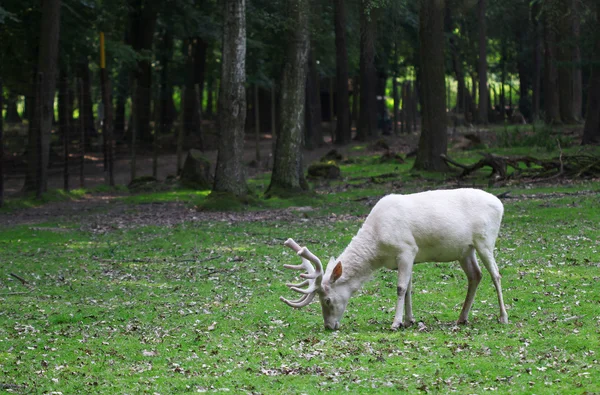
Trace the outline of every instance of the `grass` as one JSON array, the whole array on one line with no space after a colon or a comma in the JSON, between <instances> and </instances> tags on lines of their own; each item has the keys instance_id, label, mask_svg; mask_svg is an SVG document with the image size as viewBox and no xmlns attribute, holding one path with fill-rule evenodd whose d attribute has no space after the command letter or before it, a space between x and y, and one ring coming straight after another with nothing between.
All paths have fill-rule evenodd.
<instances>
[{"instance_id":1,"label":"grass","mask_svg":"<svg viewBox=\"0 0 600 395\"><path fill-rule=\"evenodd\" d=\"M380 270L350 302L340 331L325 332L318 303L296 311L279 302L279 295L291 296L284 284L295 276L282 265L297 262L281 243L291 236L323 259L340 253L357 231L376 198L392 191L406 192L440 186L441 178L432 176L414 177L408 165L377 164L366 156L363 163L341 166L345 180L317 188L317 195L290 202L279 199L263 201L251 210L280 209L290 205L315 207L295 220L270 220L266 222L191 221L175 227L148 226L114 230L104 233L80 230L79 221L0 228L0 393L179 393L206 392L255 393L318 393L324 391L360 393L569 393L600 393L599 365L600 339L600 204L599 183L591 182L558 186L512 187L513 199L505 199L505 217L496 249L510 321L508 325L497 324L498 309L491 280L484 275L467 327L454 326L466 293L466 280L458 264L422 264L415 267L413 304L418 325L398 332L390 331L396 296L396 273ZM184 190L127 196L122 199L131 204L176 200L196 205L207 193ZM252 180L256 190L269 179ZM28 281L24 285L12 273ZM390 172L398 176L381 179ZM488 189L495 194L504 189Z\"/></svg>"}]
</instances>

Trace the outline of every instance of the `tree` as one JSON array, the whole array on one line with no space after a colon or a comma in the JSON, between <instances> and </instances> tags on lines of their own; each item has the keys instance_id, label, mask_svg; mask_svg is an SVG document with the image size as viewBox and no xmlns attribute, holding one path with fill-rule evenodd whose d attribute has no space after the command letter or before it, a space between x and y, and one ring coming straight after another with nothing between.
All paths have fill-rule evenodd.
<instances>
[{"instance_id":1,"label":"tree","mask_svg":"<svg viewBox=\"0 0 600 395\"><path fill-rule=\"evenodd\" d=\"M594 58L592 64L592 74L588 94L588 103L582 141L582 145L593 144L600 144L600 27L597 26L600 22L600 4L596 1L595 12L596 30L595 35Z\"/></svg>"},{"instance_id":2,"label":"tree","mask_svg":"<svg viewBox=\"0 0 600 395\"><path fill-rule=\"evenodd\" d=\"M375 65L376 19L375 18L376 6L372 0L362 0L360 12L360 101L358 127L356 139L363 141L376 137L377 133L377 112L376 99L377 73Z\"/></svg>"},{"instance_id":3,"label":"tree","mask_svg":"<svg viewBox=\"0 0 600 395\"><path fill-rule=\"evenodd\" d=\"M244 130L246 118L245 66L246 48L246 0L225 0L223 7L223 29L221 79L218 103L219 125L220 132L218 144L218 151L214 185L214 192L228 193L241 198L247 194L247 185L243 164Z\"/></svg>"},{"instance_id":4,"label":"tree","mask_svg":"<svg viewBox=\"0 0 600 395\"><path fill-rule=\"evenodd\" d=\"M573 20L571 2L574 0L561 0L559 5L560 15L557 28L559 33L557 38L561 38L556 47L557 49L559 101L559 109L561 120L566 123L575 123L576 117L574 111L574 94L573 90L574 84L573 49L571 44L565 38L571 38L573 33Z\"/></svg>"},{"instance_id":5,"label":"tree","mask_svg":"<svg viewBox=\"0 0 600 395\"><path fill-rule=\"evenodd\" d=\"M444 59L444 35L443 31L444 11L444 0L422 0L420 6L420 24L419 28L420 48L420 60L421 80L420 93L422 97L422 127L417 154L414 165L414 169L436 171L442 171L447 169L447 165L440 156L447 152L446 118L446 104Z\"/></svg>"},{"instance_id":6,"label":"tree","mask_svg":"<svg viewBox=\"0 0 600 395\"><path fill-rule=\"evenodd\" d=\"M543 12L544 28L544 82L543 84L544 98L545 122L549 124L556 124L561 123L561 118L559 102L558 73L556 63L556 50L557 42L556 21L558 17L554 8L549 6L545 6Z\"/></svg>"},{"instance_id":7,"label":"tree","mask_svg":"<svg viewBox=\"0 0 600 395\"><path fill-rule=\"evenodd\" d=\"M153 46L154 35L157 19L157 4L151 0L130 0L131 14L130 12L131 24L131 43L134 50L138 52L139 59L137 65L134 75L137 85L136 96L132 99L136 101L136 107L138 110L133 116L138 118L137 123L139 129L137 131L140 141L149 144L152 142L152 132L150 124L151 117L152 81L152 58L151 53Z\"/></svg>"},{"instance_id":8,"label":"tree","mask_svg":"<svg viewBox=\"0 0 600 395\"><path fill-rule=\"evenodd\" d=\"M61 0L43 0L42 5L42 16L40 32L39 51L35 84L35 99L29 135L28 160L28 166L24 188L24 192L35 192L38 197L47 190L47 179L49 160L50 141L54 106L54 99L57 76L57 67Z\"/></svg>"},{"instance_id":9,"label":"tree","mask_svg":"<svg viewBox=\"0 0 600 395\"><path fill-rule=\"evenodd\" d=\"M288 30L288 52L283 71L281 85L281 108L271 181L267 191L267 196L274 195L283 195L309 189L304 177L302 158L302 138L305 125L305 89L309 51L309 0L288 0L287 7L290 14Z\"/></svg>"},{"instance_id":10,"label":"tree","mask_svg":"<svg viewBox=\"0 0 600 395\"><path fill-rule=\"evenodd\" d=\"M479 77L479 96L478 119L480 124L487 124L488 120L488 103L489 97L488 97L487 74L487 51L486 46L487 42L486 29L486 21L485 0L478 0L478 27L479 39L478 43L479 47L478 70L477 70Z\"/></svg>"},{"instance_id":11,"label":"tree","mask_svg":"<svg viewBox=\"0 0 600 395\"><path fill-rule=\"evenodd\" d=\"M346 37L346 8L344 0L334 0L334 16L335 36L336 58L336 112L337 116L336 137L336 143L341 145L349 143L351 139L350 110L348 83L348 61Z\"/></svg>"}]
</instances>

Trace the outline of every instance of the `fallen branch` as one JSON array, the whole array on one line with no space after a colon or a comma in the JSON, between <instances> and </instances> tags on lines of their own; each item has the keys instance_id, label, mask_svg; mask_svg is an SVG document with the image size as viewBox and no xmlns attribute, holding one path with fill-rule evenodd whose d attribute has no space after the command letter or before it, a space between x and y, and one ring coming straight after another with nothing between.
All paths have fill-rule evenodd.
<instances>
[{"instance_id":1,"label":"fallen branch","mask_svg":"<svg viewBox=\"0 0 600 395\"><path fill-rule=\"evenodd\" d=\"M502 156L486 153L482 154L483 158L474 164L468 165L457 162L446 155L442 154L441 158L448 164L463 170L459 177L462 178L467 176L475 171L489 166L492 170L490 177L499 180L504 180L526 176L530 178L530 181L546 181L563 177L571 178L590 177L596 177L600 176L600 158L589 155L564 155L559 142L558 144L560 153L557 158L544 160L529 156L509 157ZM515 170L509 174L508 169L510 167Z\"/></svg>"},{"instance_id":2,"label":"fallen branch","mask_svg":"<svg viewBox=\"0 0 600 395\"><path fill-rule=\"evenodd\" d=\"M13 273L10 273L10 277L11 276L19 280L23 285L27 285L29 284L28 281L17 275Z\"/></svg>"}]
</instances>

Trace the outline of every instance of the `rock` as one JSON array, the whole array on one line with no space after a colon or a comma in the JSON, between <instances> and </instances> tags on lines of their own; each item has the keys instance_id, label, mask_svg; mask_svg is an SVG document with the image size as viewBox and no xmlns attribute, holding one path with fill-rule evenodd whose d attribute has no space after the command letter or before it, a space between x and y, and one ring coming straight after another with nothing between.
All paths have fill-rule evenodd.
<instances>
[{"instance_id":1,"label":"rock","mask_svg":"<svg viewBox=\"0 0 600 395\"><path fill-rule=\"evenodd\" d=\"M201 190L212 189L212 177L210 173L211 165L209 161L203 155L201 151L195 149L191 149L188 154L184 163L181 175L181 181L185 186Z\"/></svg>"}]
</instances>

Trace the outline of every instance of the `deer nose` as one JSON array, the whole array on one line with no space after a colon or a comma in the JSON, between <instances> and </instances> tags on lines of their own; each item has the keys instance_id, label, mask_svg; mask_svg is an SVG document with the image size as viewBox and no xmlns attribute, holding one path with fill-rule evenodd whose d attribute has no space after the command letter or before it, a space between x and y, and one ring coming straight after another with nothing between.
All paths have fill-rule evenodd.
<instances>
[{"instance_id":1,"label":"deer nose","mask_svg":"<svg viewBox=\"0 0 600 395\"><path fill-rule=\"evenodd\" d=\"M326 323L325 325L326 329L333 330L337 330L339 327L340 326L339 321L337 321L332 324Z\"/></svg>"}]
</instances>

